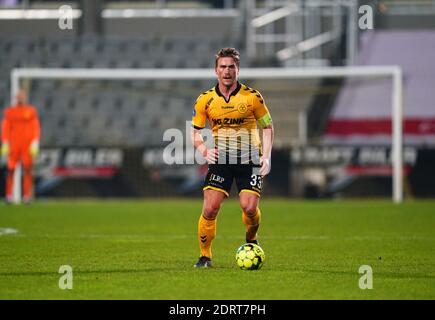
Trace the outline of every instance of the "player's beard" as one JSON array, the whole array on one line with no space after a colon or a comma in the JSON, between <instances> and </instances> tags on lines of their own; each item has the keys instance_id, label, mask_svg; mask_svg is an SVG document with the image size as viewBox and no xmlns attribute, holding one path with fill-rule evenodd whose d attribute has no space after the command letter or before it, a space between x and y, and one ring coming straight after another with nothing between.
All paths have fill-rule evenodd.
<instances>
[{"instance_id":1,"label":"player's beard","mask_svg":"<svg viewBox=\"0 0 435 320\"><path fill-rule=\"evenodd\" d=\"M236 84L237 80L236 78L232 78L230 79L223 79L222 84L223 82L223 84L228 90ZM230 81L227 85L227 82L224 80L231 80L231 83Z\"/></svg>"}]
</instances>

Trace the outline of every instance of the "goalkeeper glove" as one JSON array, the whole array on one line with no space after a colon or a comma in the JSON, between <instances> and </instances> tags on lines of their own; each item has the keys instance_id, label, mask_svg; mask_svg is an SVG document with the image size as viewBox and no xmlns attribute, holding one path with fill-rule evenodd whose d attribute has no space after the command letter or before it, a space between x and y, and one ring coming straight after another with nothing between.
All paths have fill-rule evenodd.
<instances>
[{"instance_id":1,"label":"goalkeeper glove","mask_svg":"<svg viewBox=\"0 0 435 320\"><path fill-rule=\"evenodd\" d=\"M9 153L9 143L6 141L4 141L1 147L1 155L2 157L6 157Z\"/></svg>"},{"instance_id":2,"label":"goalkeeper glove","mask_svg":"<svg viewBox=\"0 0 435 320\"><path fill-rule=\"evenodd\" d=\"M30 148L30 153L33 158L37 156L39 153L39 141L35 140L31 143Z\"/></svg>"}]
</instances>

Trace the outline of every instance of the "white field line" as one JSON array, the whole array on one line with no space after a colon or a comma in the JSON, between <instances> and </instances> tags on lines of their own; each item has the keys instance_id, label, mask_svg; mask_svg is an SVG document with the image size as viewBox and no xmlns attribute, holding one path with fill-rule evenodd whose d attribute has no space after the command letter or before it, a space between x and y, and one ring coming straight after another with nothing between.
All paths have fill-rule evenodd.
<instances>
[{"instance_id":1,"label":"white field line","mask_svg":"<svg viewBox=\"0 0 435 320\"><path fill-rule=\"evenodd\" d=\"M17 234L18 232L18 230L11 228L0 228L0 236L4 235L8 235Z\"/></svg>"},{"instance_id":2,"label":"white field line","mask_svg":"<svg viewBox=\"0 0 435 320\"><path fill-rule=\"evenodd\" d=\"M163 234L159 235L135 234L80 234L76 235L54 234L46 234L32 235L18 234L17 237L42 238L87 239L111 239L115 240L124 239L133 239L147 241L175 240L184 239L196 239L196 234L186 235ZM411 241L435 241L435 236L421 236L417 235L403 236L328 236L306 235L292 235L282 236L276 235L274 236L261 236L261 240L275 240L302 241L306 240L321 241L327 240L370 241L383 241L388 240ZM232 236L218 235L217 239L243 239L243 236ZM15 229L5 228L11 230L15 230L15 232L11 231L8 234L18 233ZM2 235L1 231L6 229L0 229L0 235Z\"/></svg>"}]
</instances>

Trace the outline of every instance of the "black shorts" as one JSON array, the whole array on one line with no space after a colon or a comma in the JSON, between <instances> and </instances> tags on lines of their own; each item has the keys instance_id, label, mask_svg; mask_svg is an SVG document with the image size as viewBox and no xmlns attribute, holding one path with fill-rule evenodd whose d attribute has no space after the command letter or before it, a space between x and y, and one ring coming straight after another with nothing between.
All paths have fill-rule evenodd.
<instances>
[{"instance_id":1,"label":"black shorts","mask_svg":"<svg viewBox=\"0 0 435 320\"><path fill-rule=\"evenodd\" d=\"M239 194L243 191L252 193L260 197L262 189L263 179L259 172L261 166L250 164L209 164L208 171L204 185L203 190L211 189L223 192L228 197L230 193L233 181L235 178Z\"/></svg>"}]
</instances>

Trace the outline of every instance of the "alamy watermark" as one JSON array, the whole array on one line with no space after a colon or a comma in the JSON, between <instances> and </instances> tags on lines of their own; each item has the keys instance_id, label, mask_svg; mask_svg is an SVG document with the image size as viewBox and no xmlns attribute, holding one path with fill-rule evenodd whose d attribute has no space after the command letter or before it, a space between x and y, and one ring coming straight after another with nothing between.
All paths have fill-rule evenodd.
<instances>
[{"instance_id":1,"label":"alamy watermark","mask_svg":"<svg viewBox=\"0 0 435 320\"><path fill-rule=\"evenodd\" d=\"M361 265L359 268L358 272L363 275L359 278L359 282L358 284L360 289L364 290L367 289L373 289L373 271L371 266L369 265Z\"/></svg>"},{"instance_id":2,"label":"alamy watermark","mask_svg":"<svg viewBox=\"0 0 435 320\"><path fill-rule=\"evenodd\" d=\"M236 164L251 163L255 165L260 165L260 149L252 146L253 141L259 137L259 133L258 129L250 129L242 128L238 129L228 128L222 128L213 133L211 129L203 128L200 133L208 150L213 149L225 150L220 152L215 164ZM192 121L186 121L185 136L182 130L175 128L166 129L163 135L163 141L169 142L163 150L163 162L168 165L193 164L198 164L202 165L207 163L206 156L194 147L191 135Z\"/></svg>"},{"instance_id":3,"label":"alamy watermark","mask_svg":"<svg viewBox=\"0 0 435 320\"><path fill-rule=\"evenodd\" d=\"M58 285L60 289L64 290L67 289L73 289L73 274L72 267L68 265L63 265L61 266L60 267L58 273L63 274L59 279Z\"/></svg>"},{"instance_id":4,"label":"alamy watermark","mask_svg":"<svg viewBox=\"0 0 435 320\"><path fill-rule=\"evenodd\" d=\"M358 12L358 13L363 15L361 16L360 16L358 21L358 25L361 30L367 30L367 29L371 30L374 28L373 17L373 10L371 6L367 5L363 5L359 7Z\"/></svg>"},{"instance_id":5,"label":"alamy watermark","mask_svg":"<svg viewBox=\"0 0 435 320\"><path fill-rule=\"evenodd\" d=\"M59 9L59 14L60 16L58 22L59 29L64 30L72 30L73 28L73 8L69 5L62 5Z\"/></svg>"}]
</instances>

